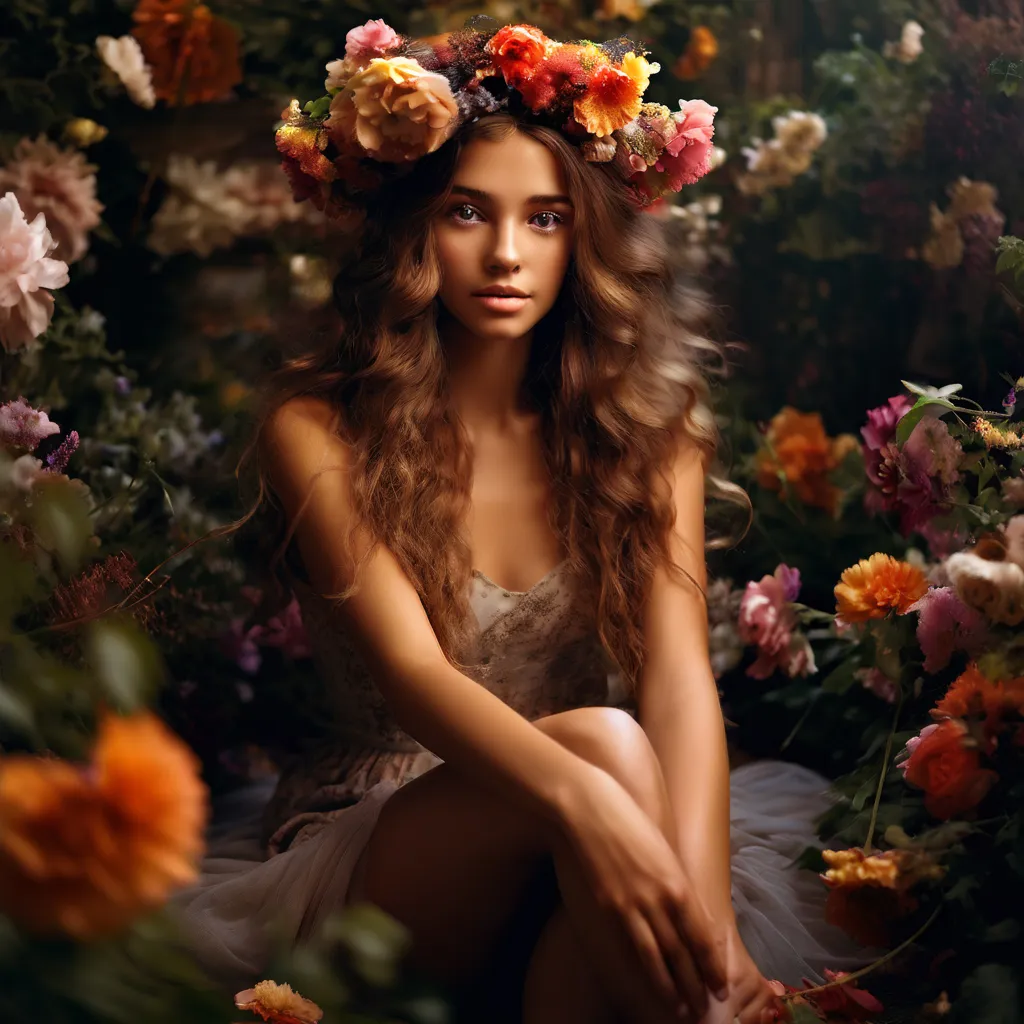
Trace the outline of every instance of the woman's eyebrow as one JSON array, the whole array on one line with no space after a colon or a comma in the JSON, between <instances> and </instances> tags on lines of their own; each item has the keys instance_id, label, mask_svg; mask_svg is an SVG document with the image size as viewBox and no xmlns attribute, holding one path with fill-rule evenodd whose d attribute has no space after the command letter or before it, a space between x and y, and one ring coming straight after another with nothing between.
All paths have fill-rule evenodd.
<instances>
[{"instance_id":1,"label":"woman's eyebrow","mask_svg":"<svg viewBox=\"0 0 1024 1024\"><path fill-rule=\"evenodd\" d=\"M528 198L526 203L531 204L541 203L572 205L570 198L564 195L554 194L538 194ZM457 193L484 201L490 201L494 198L489 192L457 184L452 186L451 193Z\"/></svg>"}]
</instances>

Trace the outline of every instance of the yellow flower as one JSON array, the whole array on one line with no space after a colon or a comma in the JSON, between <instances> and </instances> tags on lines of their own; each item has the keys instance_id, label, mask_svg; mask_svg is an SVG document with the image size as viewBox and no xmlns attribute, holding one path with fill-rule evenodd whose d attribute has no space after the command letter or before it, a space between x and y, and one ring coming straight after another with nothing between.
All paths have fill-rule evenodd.
<instances>
[{"instance_id":1,"label":"yellow flower","mask_svg":"<svg viewBox=\"0 0 1024 1024\"><path fill-rule=\"evenodd\" d=\"M928 585L923 573L917 567L882 553L875 553L867 559L863 559L843 572L841 580L834 590L837 601L837 614L847 623L883 618L892 611L903 614L927 591Z\"/></svg>"},{"instance_id":2,"label":"yellow flower","mask_svg":"<svg viewBox=\"0 0 1024 1024\"><path fill-rule=\"evenodd\" d=\"M237 993L235 997L235 1005L240 1009L250 1010L271 1024L317 1024L324 1014L318 1005L294 992L290 985L277 983L271 980L265 980L256 984L254 988Z\"/></svg>"},{"instance_id":3,"label":"yellow flower","mask_svg":"<svg viewBox=\"0 0 1024 1024\"><path fill-rule=\"evenodd\" d=\"M137 916L164 903L171 889L193 882L202 848L207 806L206 789L199 777L199 763L187 746L148 711L128 717L107 714L101 722L91 765L80 766L59 759L20 755L0 756L0 909L27 931L89 939L109 936L128 927Z\"/></svg>"},{"instance_id":4,"label":"yellow flower","mask_svg":"<svg viewBox=\"0 0 1024 1024\"><path fill-rule=\"evenodd\" d=\"M898 849L868 854L860 847L837 851L826 850L821 853L829 868L821 877L830 887L847 888L857 888L871 886L903 891L923 880L939 879L946 871L924 851Z\"/></svg>"},{"instance_id":5,"label":"yellow flower","mask_svg":"<svg viewBox=\"0 0 1024 1024\"><path fill-rule=\"evenodd\" d=\"M351 151L353 141L375 160L397 163L415 160L439 148L451 135L457 124L459 110L447 79L442 75L425 70L416 60L401 56L389 58L373 58L366 68L353 75L342 90L333 97L325 127L342 152Z\"/></svg>"},{"instance_id":6,"label":"yellow flower","mask_svg":"<svg viewBox=\"0 0 1024 1024\"><path fill-rule=\"evenodd\" d=\"M651 74L660 70L659 65L650 63L643 57L630 52L623 57L620 68L609 65L599 66L592 75L585 94L574 101L574 112L575 120L598 138L605 137L628 124L640 113L643 94L649 84Z\"/></svg>"},{"instance_id":7,"label":"yellow flower","mask_svg":"<svg viewBox=\"0 0 1024 1024\"><path fill-rule=\"evenodd\" d=\"M998 427L990 421L982 417L976 417L972 425L974 431L980 435L987 448L996 448L1015 449L1024 448L1024 436L1010 429Z\"/></svg>"}]
</instances>

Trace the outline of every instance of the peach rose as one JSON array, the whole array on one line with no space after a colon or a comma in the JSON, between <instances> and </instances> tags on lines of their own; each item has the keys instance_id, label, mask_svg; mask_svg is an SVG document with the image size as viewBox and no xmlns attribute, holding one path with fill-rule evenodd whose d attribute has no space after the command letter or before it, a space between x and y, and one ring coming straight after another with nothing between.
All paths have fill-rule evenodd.
<instances>
[{"instance_id":1,"label":"peach rose","mask_svg":"<svg viewBox=\"0 0 1024 1024\"><path fill-rule=\"evenodd\" d=\"M417 61L403 57L372 59L366 68L352 76L345 88L333 98L325 127L340 150L350 152L354 141L373 158L383 162L398 163L415 160L439 148L454 132L458 118L458 107L448 82L442 75L426 71Z\"/></svg>"},{"instance_id":2,"label":"peach rose","mask_svg":"<svg viewBox=\"0 0 1024 1024\"><path fill-rule=\"evenodd\" d=\"M939 723L927 726L919 736L907 743L908 758L899 764L907 782L925 791L925 808L936 818L946 820L972 809L983 799L998 778L996 772L980 768L980 756L977 749L967 747L963 742L969 731L961 720L948 719Z\"/></svg>"}]
</instances>

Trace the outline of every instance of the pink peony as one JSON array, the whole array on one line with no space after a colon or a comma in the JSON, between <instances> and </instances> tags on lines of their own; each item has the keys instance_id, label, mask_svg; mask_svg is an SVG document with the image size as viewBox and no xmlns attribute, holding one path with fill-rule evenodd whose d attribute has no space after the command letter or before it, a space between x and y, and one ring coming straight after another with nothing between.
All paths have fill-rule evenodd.
<instances>
[{"instance_id":1,"label":"pink peony","mask_svg":"<svg viewBox=\"0 0 1024 1024\"><path fill-rule=\"evenodd\" d=\"M739 636L745 643L758 646L758 657L746 671L752 678L765 679L780 669L790 677L805 676L816 671L813 653L805 636L799 631L795 612L790 605L786 592L793 593L795 570L780 564L773 575L763 577L761 581L748 583L740 605L738 628ZM799 578L797 573L795 586L799 588Z\"/></svg>"},{"instance_id":2,"label":"pink peony","mask_svg":"<svg viewBox=\"0 0 1024 1024\"><path fill-rule=\"evenodd\" d=\"M347 31L345 54L348 59L358 62L367 61L374 57L381 57L398 43L402 37L381 19L374 19Z\"/></svg>"},{"instance_id":3,"label":"pink peony","mask_svg":"<svg viewBox=\"0 0 1024 1024\"><path fill-rule=\"evenodd\" d=\"M8 189L16 193L27 218L45 213L47 227L57 243L56 257L70 263L80 259L88 249L88 232L99 224L103 206L96 199L95 166L86 162L83 154L75 150L63 150L41 135L34 141L24 138L15 146L13 162L0 169L0 190Z\"/></svg>"},{"instance_id":4,"label":"pink peony","mask_svg":"<svg viewBox=\"0 0 1024 1024\"><path fill-rule=\"evenodd\" d=\"M686 185L693 184L710 171L714 129L714 116L719 109L699 100L680 101L680 110L671 116L676 126L675 134L667 143L664 151L653 167L668 176L668 190L676 192Z\"/></svg>"},{"instance_id":5,"label":"pink peony","mask_svg":"<svg viewBox=\"0 0 1024 1024\"><path fill-rule=\"evenodd\" d=\"M0 343L8 353L18 350L43 333L48 327L53 314L54 299L45 289L63 287L68 281L67 265L63 261L47 257L55 244L47 228L45 216L39 213L29 224L14 192L7 192L0 201Z\"/></svg>"},{"instance_id":6,"label":"pink peony","mask_svg":"<svg viewBox=\"0 0 1024 1024\"><path fill-rule=\"evenodd\" d=\"M925 656L924 665L925 672L936 673L947 666L953 653L958 650L974 655L981 652L987 640L987 632L984 620L979 612L964 605L951 587L930 588L909 610L918 613L917 639Z\"/></svg>"},{"instance_id":7,"label":"pink peony","mask_svg":"<svg viewBox=\"0 0 1024 1024\"><path fill-rule=\"evenodd\" d=\"M261 627L255 626L245 629L243 618L235 618L231 622L227 631L220 638L220 648L223 654L238 665L243 672L250 675L256 675L262 663L262 657L255 640L260 634Z\"/></svg>"},{"instance_id":8,"label":"pink peony","mask_svg":"<svg viewBox=\"0 0 1024 1024\"><path fill-rule=\"evenodd\" d=\"M23 397L0 406L0 443L8 447L33 452L42 440L59 432L59 425L51 421L45 411L37 410L27 404Z\"/></svg>"}]
</instances>

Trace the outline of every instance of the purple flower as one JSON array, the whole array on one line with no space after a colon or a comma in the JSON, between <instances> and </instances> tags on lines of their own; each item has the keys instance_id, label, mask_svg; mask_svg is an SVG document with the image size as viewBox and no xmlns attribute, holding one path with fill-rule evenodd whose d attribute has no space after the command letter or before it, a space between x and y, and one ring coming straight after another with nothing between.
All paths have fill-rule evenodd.
<instances>
[{"instance_id":1,"label":"purple flower","mask_svg":"<svg viewBox=\"0 0 1024 1024\"><path fill-rule=\"evenodd\" d=\"M120 396L126 396L132 391L132 385L130 380L125 376L122 375L115 378L115 391Z\"/></svg>"},{"instance_id":2,"label":"purple flower","mask_svg":"<svg viewBox=\"0 0 1024 1024\"><path fill-rule=\"evenodd\" d=\"M250 675L256 675L262 663L262 657L255 639L259 634L261 627L253 626L248 630L244 630L244 619L236 618L231 621L229 629L221 637L220 645L222 653L237 664L242 671Z\"/></svg>"},{"instance_id":3,"label":"purple flower","mask_svg":"<svg viewBox=\"0 0 1024 1024\"><path fill-rule=\"evenodd\" d=\"M867 450L877 452L894 439L897 422L913 407L910 399L903 394L888 399L887 403L867 412L868 421L861 431Z\"/></svg>"},{"instance_id":4,"label":"purple flower","mask_svg":"<svg viewBox=\"0 0 1024 1024\"><path fill-rule=\"evenodd\" d=\"M795 602L801 589L801 577L799 569L790 567L780 562L775 571L775 576L782 585L785 598L788 602Z\"/></svg>"},{"instance_id":5,"label":"purple flower","mask_svg":"<svg viewBox=\"0 0 1024 1024\"><path fill-rule=\"evenodd\" d=\"M60 474L65 472L70 457L78 448L80 441L78 431L72 430L57 449L47 456L46 464L49 471Z\"/></svg>"},{"instance_id":6,"label":"purple flower","mask_svg":"<svg viewBox=\"0 0 1024 1024\"><path fill-rule=\"evenodd\" d=\"M290 603L277 615L269 619L265 626L254 627L254 637L261 646L277 647L290 659L294 660L311 657L312 651L308 636L302 620L299 602L293 597Z\"/></svg>"},{"instance_id":7,"label":"purple flower","mask_svg":"<svg viewBox=\"0 0 1024 1024\"><path fill-rule=\"evenodd\" d=\"M963 604L952 588L948 587L930 588L909 610L918 612L917 639L925 656L924 665L925 672L936 673L947 666L953 653L958 650L973 654L980 653L987 641L987 632L984 621L979 612Z\"/></svg>"},{"instance_id":8,"label":"purple flower","mask_svg":"<svg viewBox=\"0 0 1024 1024\"><path fill-rule=\"evenodd\" d=\"M1012 388L1002 402L1003 408L1007 415L1012 415L1016 404L1016 388Z\"/></svg>"},{"instance_id":9,"label":"purple flower","mask_svg":"<svg viewBox=\"0 0 1024 1024\"><path fill-rule=\"evenodd\" d=\"M59 425L51 421L46 412L35 409L28 404L22 396L17 399L0 406L0 443L12 448L33 452L44 438L60 432Z\"/></svg>"}]
</instances>

